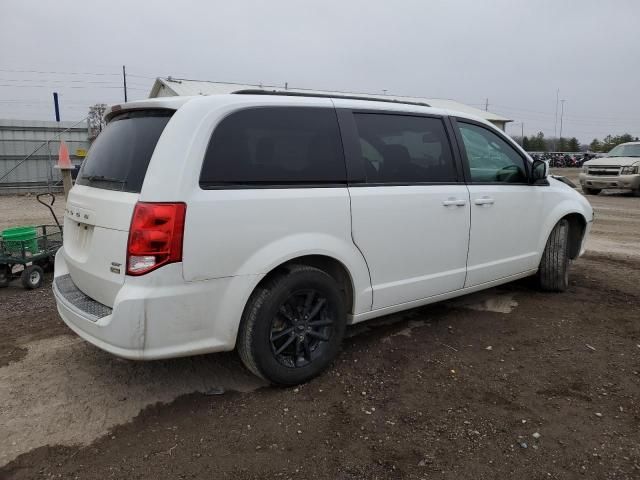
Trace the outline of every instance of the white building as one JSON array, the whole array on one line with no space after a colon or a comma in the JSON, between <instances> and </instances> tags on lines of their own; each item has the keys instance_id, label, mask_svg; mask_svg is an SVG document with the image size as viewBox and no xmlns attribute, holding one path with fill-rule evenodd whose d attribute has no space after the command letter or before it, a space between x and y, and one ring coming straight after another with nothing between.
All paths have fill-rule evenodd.
<instances>
[{"instance_id":1,"label":"white building","mask_svg":"<svg viewBox=\"0 0 640 480\"><path fill-rule=\"evenodd\" d=\"M339 96L353 96L373 98L380 98L386 100L407 101L417 103L423 103L433 107L454 110L475 115L486 119L504 131L506 124L512 120L493 113L470 106L453 100L389 95L379 95L362 93L290 88L279 86L246 84L179 79L170 77L166 78L159 78L155 81L148 98L171 96L181 96L227 94L245 90L253 90L258 89L268 91L311 94L315 93Z\"/></svg>"}]
</instances>

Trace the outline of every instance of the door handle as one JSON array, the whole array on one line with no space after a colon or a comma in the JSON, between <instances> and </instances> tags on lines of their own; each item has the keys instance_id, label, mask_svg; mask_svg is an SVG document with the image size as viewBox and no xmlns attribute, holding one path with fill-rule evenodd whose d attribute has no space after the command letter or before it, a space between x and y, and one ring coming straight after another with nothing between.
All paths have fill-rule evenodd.
<instances>
[{"instance_id":1,"label":"door handle","mask_svg":"<svg viewBox=\"0 0 640 480\"><path fill-rule=\"evenodd\" d=\"M466 205L466 200L462 199L450 198L442 202L443 207L444 206L462 206Z\"/></svg>"},{"instance_id":2,"label":"door handle","mask_svg":"<svg viewBox=\"0 0 640 480\"><path fill-rule=\"evenodd\" d=\"M482 196L484 197L477 198L474 200L474 204L479 205L493 205L494 203L494 199L490 197L486 196Z\"/></svg>"}]
</instances>

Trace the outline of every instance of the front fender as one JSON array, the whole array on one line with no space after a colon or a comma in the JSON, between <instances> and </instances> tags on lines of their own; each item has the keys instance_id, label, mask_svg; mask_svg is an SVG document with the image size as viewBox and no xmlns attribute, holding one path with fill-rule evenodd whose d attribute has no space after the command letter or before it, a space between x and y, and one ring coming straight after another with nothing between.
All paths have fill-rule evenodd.
<instances>
[{"instance_id":1,"label":"front fender","mask_svg":"<svg viewBox=\"0 0 640 480\"><path fill-rule=\"evenodd\" d=\"M593 218L593 212L588 202L578 192L573 192L578 198L566 198L556 203L550 212L546 215L541 227L541 234L539 240L538 247L539 257L541 258L548 239L555 225L563 218L572 214L577 214L581 216L587 226L583 239L583 246L589 229L588 227Z\"/></svg>"}]
</instances>

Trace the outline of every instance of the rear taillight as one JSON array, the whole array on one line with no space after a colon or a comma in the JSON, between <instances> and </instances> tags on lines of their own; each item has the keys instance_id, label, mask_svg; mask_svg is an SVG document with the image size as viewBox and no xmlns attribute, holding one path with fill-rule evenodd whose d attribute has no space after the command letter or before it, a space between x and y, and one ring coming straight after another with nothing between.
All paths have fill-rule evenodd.
<instances>
[{"instance_id":1,"label":"rear taillight","mask_svg":"<svg viewBox=\"0 0 640 480\"><path fill-rule=\"evenodd\" d=\"M182 250L184 223L186 208L185 203L150 203L138 202L135 207L132 218L127 247L127 275L142 275L168 263L178 262L182 261Z\"/></svg>"}]
</instances>

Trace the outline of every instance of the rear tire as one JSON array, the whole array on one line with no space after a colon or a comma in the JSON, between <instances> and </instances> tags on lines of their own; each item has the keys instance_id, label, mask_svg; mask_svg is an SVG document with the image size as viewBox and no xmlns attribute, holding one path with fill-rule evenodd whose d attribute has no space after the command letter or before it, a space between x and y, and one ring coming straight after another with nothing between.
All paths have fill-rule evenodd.
<instances>
[{"instance_id":1,"label":"rear tire","mask_svg":"<svg viewBox=\"0 0 640 480\"><path fill-rule=\"evenodd\" d=\"M40 266L32 265L25 268L21 274L21 283L25 289L35 289L41 287L43 283L44 277L44 271Z\"/></svg>"},{"instance_id":2,"label":"rear tire","mask_svg":"<svg viewBox=\"0 0 640 480\"><path fill-rule=\"evenodd\" d=\"M54 269L54 263L51 258L47 258L41 261L37 264L43 269L44 272L52 272Z\"/></svg>"},{"instance_id":3,"label":"rear tire","mask_svg":"<svg viewBox=\"0 0 640 480\"><path fill-rule=\"evenodd\" d=\"M11 267L8 265L0 265L0 288L5 288L9 286L11 279Z\"/></svg>"},{"instance_id":4,"label":"rear tire","mask_svg":"<svg viewBox=\"0 0 640 480\"><path fill-rule=\"evenodd\" d=\"M549 237L542 256L537 275L539 287L544 291L561 292L566 290L569 284L568 279L570 259L568 253L569 223L567 219L562 219L554 227Z\"/></svg>"},{"instance_id":5,"label":"rear tire","mask_svg":"<svg viewBox=\"0 0 640 480\"><path fill-rule=\"evenodd\" d=\"M305 382L318 375L327 368L337 355L345 332L346 320L345 302L335 279L320 269L303 265L294 265L289 269L289 273L275 276L256 289L250 298L245 308L238 335L237 346L240 357L250 371L276 385L288 386Z\"/></svg>"},{"instance_id":6,"label":"rear tire","mask_svg":"<svg viewBox=\"0 0 640 480\"><path fill-rule=\"evenodd\" d=\"M592 188L582 187L582 189L585 195L597 195L603 190L599 189L596 189Z\"/></svg>"}]
</instances>

